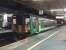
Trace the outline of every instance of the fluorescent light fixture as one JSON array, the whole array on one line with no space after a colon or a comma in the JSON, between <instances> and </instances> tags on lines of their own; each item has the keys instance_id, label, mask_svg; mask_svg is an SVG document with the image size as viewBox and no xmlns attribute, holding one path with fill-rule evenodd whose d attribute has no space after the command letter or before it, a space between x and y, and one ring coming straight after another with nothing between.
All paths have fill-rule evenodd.
<instances>
[{"instance_id":1,"label":"fluorescent light fixture","mask_svg":"<svg viewBox=\"0 0 66 50\"><path fill-rule=\"evenodd\" d=\"M41 0L31 0L34 1L43 1Z\"/></svg>"},{"instance_id":2,"label":"fluorescent light fixture","mask_svg":"<svg viewBox=\"0 0 66 50\"><path fill-rule=\"evenodd\" d=\"M64 19L64 16L56 16L56 19Z\"/></svg>"},{"instance_id":3,"label":"fluorescent light fixture","mask_svg":"<svg viewBox=\"0 0 66 50\"><path fill-rule=\"evenodd\" d=\"M64 11L64 9L52 9L49 11Z\"/></svg>"}]
</instances>

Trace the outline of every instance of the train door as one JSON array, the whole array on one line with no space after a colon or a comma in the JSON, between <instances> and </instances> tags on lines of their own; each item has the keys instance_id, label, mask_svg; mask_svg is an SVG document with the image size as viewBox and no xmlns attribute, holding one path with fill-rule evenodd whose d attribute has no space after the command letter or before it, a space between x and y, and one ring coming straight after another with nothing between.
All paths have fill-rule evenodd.
<instances>
[{"instance_id":1,"label":"train door","mask_svg":"<svg viewBox=\"0 0 66 50\"><path fill-rule=\"evenodd\" d=\"M30 24L29 22L30 26L30 31L32 34L37 33L38 33L38 29L39 31L38 26L38 18L33 16L30 16Z\"/></svg>"}]
</instances>

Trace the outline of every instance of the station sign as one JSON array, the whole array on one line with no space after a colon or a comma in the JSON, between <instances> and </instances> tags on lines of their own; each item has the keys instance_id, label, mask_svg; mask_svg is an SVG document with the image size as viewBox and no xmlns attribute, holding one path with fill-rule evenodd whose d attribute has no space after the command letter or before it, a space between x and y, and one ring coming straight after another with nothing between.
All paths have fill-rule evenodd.
<instances>
[{"instance_id":1,"label":"station sign","mask_svg":"<svg viewBox=\"0 0 66 50\"><path fill-rule=\"evenodd\" d=\"M43 15L43 10L39 10L39 15Z\"/></svg>"}]
</instances>

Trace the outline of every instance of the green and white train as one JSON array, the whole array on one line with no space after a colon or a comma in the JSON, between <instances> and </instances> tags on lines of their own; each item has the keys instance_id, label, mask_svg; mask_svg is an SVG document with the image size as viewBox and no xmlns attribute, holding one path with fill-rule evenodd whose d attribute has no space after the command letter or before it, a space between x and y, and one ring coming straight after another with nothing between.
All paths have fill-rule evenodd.
<instances>
[{"instance_id":1,"label":"green and white train","mask_svg":"<svg viewBox=\"0 0 66 50\"><path fill-rule=\"evenodd\" d=\"M55 20L50 19L41 17L35 16L30 16L30 17L25 19L25 21L27 28L26 26L26 31L24 32L30 32L30 34L33 34L41 32L49 29L54 28L57 26L57 21Z\"/></svg>"}]
</instances>

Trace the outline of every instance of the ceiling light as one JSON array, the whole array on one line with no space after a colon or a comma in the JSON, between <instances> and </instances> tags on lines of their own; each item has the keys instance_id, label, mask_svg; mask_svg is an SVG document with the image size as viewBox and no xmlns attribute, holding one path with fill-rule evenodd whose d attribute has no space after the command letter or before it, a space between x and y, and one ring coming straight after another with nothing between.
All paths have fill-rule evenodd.
<instances>
[{"instance_id":1,"label":"ceiling light","mask_svg":"<svg viewBox=\"0 0 66 50\"><path fill-rule=\"evenodd\" d=\"M63 11L63 9L52 9L49 11Z\"/></svg>"},{"instance_id":2,"label":"ceiling light","mask_svg":"<svg viewBox=\"0 0 66 50\"><path fill-rule=\"evenodd\" d=\"M31 0L34 1L43 1L41 0Z\"/></svg>"}]
</instances>

